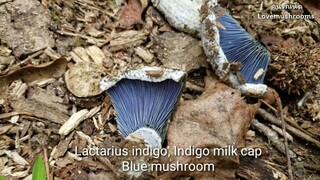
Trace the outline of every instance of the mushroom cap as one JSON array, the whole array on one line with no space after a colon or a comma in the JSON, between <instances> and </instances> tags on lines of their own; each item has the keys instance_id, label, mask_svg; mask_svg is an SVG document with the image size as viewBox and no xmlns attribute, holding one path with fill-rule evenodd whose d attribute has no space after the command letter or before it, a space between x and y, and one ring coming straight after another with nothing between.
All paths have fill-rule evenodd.
<instances>
[{"instance_id":1,"label":"mushroom cap","mask_svg":"<svg viewBox=\"0 0 320 180\"><path fill-rule=\"evenodd\" d=\"M138 80L126 79L121 79L116 85L112 87L107 90L108 95L110 96L117 114L117 120L120 133L126 137L133 132L143 127L147 127L153 129L160 135L162 134L168 120L171 114L180 95L183 84L170 79L164 81L158 82L151 82Z\"/></svg>"},{"instance_id":2,"label":"mushroom cap","mask_svg":"<svg viewBox=\"0 0 320 180\"><path fill-rule=\"evenodd\" d=\"M159 82L163 81L167 79L171 79L177 82L181 81L185 76L186 74L185 72L178 70L153 66L143 66L145 67L138 68L134 68L125 70L114 77L105 77L101 80L100 85L100 89L105 90L106 90L114 86L119 81L125 78L127 79L131 79L142 80L152 82Z\"/></svg>"},{"instance_id":3,"label":"mushroom cap","mask_svg":"<svg viewBox=\"0 0 320 180\"><path fill-rule=\"evenodd\" d=\"M118 124L119 132L128 139L131 140L138 136L145 141L152 147L157 147L161 146L162 140L165 137L168 121L174 109L182 91L185 73L181 71L157 67L142 67L144 68L127 70L112 78L108 77L104 78L101 82L101 89L104 89L111 98L114 107L116 111L116 119Z\"/></svg>"},{"instance_id":4,"label":"mushroom cap","mask_svg":"<svg viewBox=\"0 0 320 180\"><path fill-rule=\"evenodd\" d=\"M247 32L240 26L232 16L225 12L222 16L216 19L221 23L225 29L219 27L220 45L226 57L229 62L241 62L242 65L241 72L244 77L246 83L259 84L263 84L263 82L270 59L270 54L266 47L256 40Z\"/></svg>"}]
</instances>

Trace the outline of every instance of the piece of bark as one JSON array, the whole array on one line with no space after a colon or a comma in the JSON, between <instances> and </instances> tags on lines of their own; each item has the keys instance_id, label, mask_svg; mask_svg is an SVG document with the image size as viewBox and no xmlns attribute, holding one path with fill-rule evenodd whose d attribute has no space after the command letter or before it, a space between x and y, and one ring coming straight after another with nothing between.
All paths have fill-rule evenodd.
<instances>
[{"instance_id":1,"label":"piece of bark","mask_svg":"<svg viewBox=\"0 0 320 180\"><path fill-rule=\"evenodd\" d=\"M240 177L244 179L256 180L267 179L271 180L282 179L287 179L286 175L282 172L272 167L267 163L266 162L256 158L245 157L241 157L240 160L240 166L236 174Z\"/></svg>"},{"instance_id":2,"label":"piece of bark","mask_svg":"<svg viewBox=\"0 0 320 180\"><path fill-rule=\"evenodd\" d=\"M66 138L59 142L59 143L56 148L54 152L55 153L51 155L50 159L53 158L53 159L57 159L65 154L69 147L69 144L73 137L74 133L73 131L71 134L66 137Z\"/></svg>"},{"instance_id":3,"label":"piece of bark","mask_svg":"<svg viewBox=\"0 0 320 180\"><path fill-rule=\"evenodd\" d=\"M136 47L138 48L135 48L135 53L147 63L151 63L154 57L155 56L144 48L140 47Z\"/></svg>"},{"instance_id":4,"label":"piece of bark","mask_svg":"<svg viewBox=\"0 0 320 180\"><path fill-rule=\"evenodd\" d=\"M167 32L159 36L158 35L157 45L153 49L153 51L157 52L157 58L162 62L165 67L176 69L180 69L184 71L189 72L193 70L198 69L201 67L208 67L208 62L206 61L207 57L204 53L203 49L200 45L200 41L199 40L188 35L183 33Z\"/></svg>"},{"instance_id":5,"label":"piece of bark","mask_svg":"<svg viewBox=\"0 0 320 180\"><path fill-rule=\"evenodd\" d=\"M112 51L116 51L126 49L130 47L135 47L140 45L147 40L147 37L148 33L143 31L127 30L129 31L123 31L118 33L113 36L109 46L111 52Z\"/></svg>"},{"instance_id":6,"label":"piece of bark","mask_svg":"<svg viewBox=\"0 0 320 180\"><path fill-rule=\"evenodd\" d=\"M20 99L12 99L10 102L11 106L14 110L15 111L22 112L26 112L31 114L36 117L45 119L58 124L63 124L69 117L68 115L55 108L51 106L49 106L36 100L32 99L18 98Z\"/></svg>"}]
</instances>

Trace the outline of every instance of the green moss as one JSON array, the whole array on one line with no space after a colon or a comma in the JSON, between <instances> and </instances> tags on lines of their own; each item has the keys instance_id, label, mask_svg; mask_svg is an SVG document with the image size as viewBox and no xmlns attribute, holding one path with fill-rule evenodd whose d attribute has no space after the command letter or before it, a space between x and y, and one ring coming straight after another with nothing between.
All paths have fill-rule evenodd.
<instances>
[{"instance_id":1,"label":"green moss","mask_svg":"<svg viewBox=\"0 0 320 180\"><path fill-rule=\"evenodd\" d=\"M61 22L61 20L55 11L52 11L51 13L51 17L54 22Z\"/></svg>"},{"instance_id":2,"label":"green moss","mask_svg":"<svg viewBox=\"0 0 320 180\"><path fill-rule=\"evenodd\" d=\"M86 40L80 37L74 37L73 40L73 44L72 45L73 47L77 47L86 45Z\"/></svg>"}]
</instances>

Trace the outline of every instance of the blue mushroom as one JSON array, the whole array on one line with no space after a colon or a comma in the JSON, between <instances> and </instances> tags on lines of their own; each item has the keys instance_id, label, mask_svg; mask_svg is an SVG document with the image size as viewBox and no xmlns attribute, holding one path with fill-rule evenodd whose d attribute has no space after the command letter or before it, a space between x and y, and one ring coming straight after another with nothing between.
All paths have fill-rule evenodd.
<instances>
[{"instance_id":1,"label":"blue mushroom","mask_svg":"<svg viewBox=\"0 0 320 180\"><path fill-rule=\"evenodd\" d=\"M111 99L116 112L116 119L119 131L123 136L130 140L133 140L137 137L147 142L150 147L160 147L166 134L168 122L182 91L184 77L185 73L181 71L167 69L163 71L161 76L157 77L148 74L147 72L152 68L158 70L160 69L157 67L146 67L148 68L132 70L125 72L118 77L114 78L104 78L100 84L101 89L105 90Z\"/></svg>"},{"instance_id":2,"label":"blue mushroom","mask_svg":"<svg viewBox=\"0 0 320 180\"><path fill-rule=\"evenodd\" d=\"M225 29L219 27L220 45L226 57L229 62L240 62L242 65L241 72L244 77L246 83L258 84L262 84L266 73L266 70L270 60L270 54L266 47L252 37L240 26L232 16L225 12L221 17L217 19L224 27Z\"/></svg>"}]
</instances>

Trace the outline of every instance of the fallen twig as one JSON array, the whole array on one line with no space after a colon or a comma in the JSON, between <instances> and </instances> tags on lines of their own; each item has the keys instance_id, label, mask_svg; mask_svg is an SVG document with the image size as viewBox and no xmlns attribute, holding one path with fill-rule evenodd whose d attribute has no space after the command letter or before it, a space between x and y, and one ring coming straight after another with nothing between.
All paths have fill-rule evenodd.
<instances>
[{"instance_id":1,"label":"fallen twig","mask_svg":"<svg viewBox=\"0 0 320 180\"><path fill-rule=\"evenodd\" d=\"M44 161L46 171L47 179L48 180L52 180L52 178L50 174L50 170L48 161L47 150L46 148L43 149Z\"/></svg>"},{"instance_id":2,"label":"fallen twig","mask_svg":"<svg viewBox=\"0 0 320 180\"><path fill-rule=\"evenodd\" d=\"M320 173L320 167L316 165L308 164L304 163L303 166L305 168L310 170L315 171L319 173Z\"/></svg>"},{"instance_id":3,"label":"fallen twig","mask_svg":"<svg viewBox=\"0 0 320 180\"><path fill-rule=\"evenodd\" d=\"M320 148L320 142L317 140L313 138L307 134L287 124L286 123L286 128L291 134L296 136L314 145L315 147ZM258 115L269 122L274 124L280 127L282 126L281 121L276 118L272 115L263 109L259 108L261 109L258 109L257 114Z\"/></svg>"},{"instance_id":4,"label":"fallen twig","mask_svg":"<svg viewBox=\"0 0 320 180\"><path fill-rule=\"evenodd\" d=\"M75 37L80 37L87 40L89 43L94 44L100 47L104 45L110 41L110 39L99 39L84 35L70 32L65 31L61 31L59 30L55 32L59 33L61 35L65 35Z\"/></svg>"},{"instance_id":5,"label":"fallen twig","mask_svg":"<svg viewBox=\"0 0 320 180\"><path fill-rule=\"evenodd\" d=\"M303 132L311 137L315 138L314 137L311 133L310 133L302 128L294 121L285 116L284 117L284 121L285 119L286 123L292 126L297 129L298 129L302 132ZM264 104L268 106L274 113L277 113L277 110L272 106L263 100L261 100Z\"/></svg>"},{"instance_id":6,"label":"fallen twig","mask_svg":"<svg viewBox=\"0 0 320 180\"><path fill-rule=\"evenodd\" d=\"M28 112L10 112L6 113L0 114L0 119L5 119L9 118L13 116L22 115L30 116L34 116L32 113Z\"/></svg>"},{"instance_id":7,"label":"fallen twig","mask_svg":"<svg viewBox=\"0 0 320 180\"><path fill-rule=\"evenodd\" d=\"M271 127L273 130L283 137L284 135L281 128L278 127L272 124ZM286 133L287 139L291 142L293 142L293 138L287 131Z\"/></svg>"},{"instance_id":8,"label":"fallen twig","mask_svg":"<svg viewBox=\"0 0 320 180\"><path fill-rule=\"evenodd\" d=\"M252 128L259 131L260 132L266 136L273 146L274 145L281 153L286 154L285 147L285 146L280 140L278 134L271 129L267 126L261 123L256 119L254 119L251 125ZM289 152L291 157L295 157L297 155L292 151Z\"/></svg>"},{"instance_id":9,"label":"fallen twig","mask_svg":"<svg viewBox=\"0 0 320 180\"><path fill-rule=\"evenodd\" d=\"M284 139L285 150L286 152L287 162L289 178L291 180L293 180L293 176L292 171L291 161L290 156L291 158L290 152L291 154L288 144L288 142L286 134L286 124L284 119L282 105L280 97L278 97L277 100L278 108L280 116L282 127L282 129L284 136L283 135Z\"/></svg>"},{"instance_id":10,"label":"fallen twig","mask_svg":"<svg viewBox=\"0 0 320 180\"><path fill-rule=\"evenodd\" d=\"M30 55L26 58L18 63L14 65L10 68L9 68L5 71L0 74L4 75L7 74L11 71L13 71L17 69L21 68L21 66L26 65L28 64L30 60L40 55L44 52L44 50L40 50Z\"/></svg>"},{"instance_id":11,"label":"fallen twig","mask_svg":"<svg viewBox=\"0 0 320 180\"><path fill-rule=\"evenodd\" d=\"M186 83L186 88L192 91L198 92L202 93L204 90L204 88L200 86L195 84L188 81Z\"/></svg>"}]
</instances>

